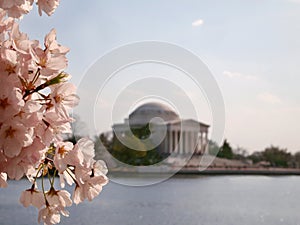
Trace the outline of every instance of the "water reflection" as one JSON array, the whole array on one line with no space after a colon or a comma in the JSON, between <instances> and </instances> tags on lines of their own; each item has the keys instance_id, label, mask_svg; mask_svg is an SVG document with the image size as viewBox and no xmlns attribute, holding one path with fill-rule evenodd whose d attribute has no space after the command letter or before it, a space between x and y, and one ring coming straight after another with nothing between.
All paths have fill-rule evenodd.
<instances>
[{"instance_id":1,"label":"water reflection","mask_svg":"<svg viewBox=\"0 0 300 225\"><path fill-rule=\"evenodd\" d=\"M254 176L186 176L180 175L161 183L145 187L131 187L119 185L112 182L104 188L103 193L94 201L69 208L71 214L70 218L62 218L62 224L96 224L115 225L119 224L130 225L138 224L143 225L153 224L176 225L187 224L191 225L196 224L210 225L214 224L223 225L242 224L246 225L261 224L278 225L276 224L294 225L300 223L299 207L300 191L300 177L292 176L276 177ZM28 188L28 181L23 180L19 182L10 182L10 188L0 190L0 213L1 217L0 224L11 225L16 224L20 225L37 224L37 212L33 207L23 208L18 202L19 194L24 188ZM128 176L123 179L133 179Z\"/></svg>"}]
</instances>

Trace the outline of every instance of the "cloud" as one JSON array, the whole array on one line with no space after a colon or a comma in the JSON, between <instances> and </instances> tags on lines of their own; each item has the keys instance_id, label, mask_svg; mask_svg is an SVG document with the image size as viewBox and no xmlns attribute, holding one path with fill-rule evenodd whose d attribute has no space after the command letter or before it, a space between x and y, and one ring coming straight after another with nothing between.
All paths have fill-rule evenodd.
<instances>
[{"instance_id":1,"label":"cloud","mask_svg":"<svg viewBox=\"0 0 300 225\"><path fill-rule=\"evenodd\" d=\"M300 0L288 0L288 2L299 4L300 4Z\"/></svg>"},{"instance_id":2,"label":"cloud","mask_svg":"<svg viewBox=\"0 0 300 225\"><path fill-rule=\"evenodd\" d=\"M224 71L223 74L228 77L231 78L241 77L243 75L241 74L236 72Z\"/></svg>"},{"instance_id":3,"label":"cloud","mask_svg":"<svg viewBox=\"0 0 300 225\"><path fill-rule=\"evenodd\" d=\"M259 100L264 102L267 103L273 104L277 104L282 102L281 99L277 96L273 94L268 92L263 92L265 93L262 93L257 96Z\"/></svg>"},{"instance_id":4,"label":"cloud","mask_svg":"<svg viewBox=\"0 0 300 225\"><path fill-rule=\"evenodd\" d=\"M247 75L236 72L232 72L228 71L224 70L226 71L223 71L223 74L228 77L232 79L235 78L239 78L249 80L257 80L259 79L255 76L251 75Z\"/></svg>"},{"instance_id":5,"label":"cloud","mask_svg":"<svg viewBox=\"0 0 300 225\"><path fill-rule=\"evenodd\" d=\"M204 20L200 19L196 20L192 23L193 28L194 27L197 27L203 25L204 24Z\"/></svg>"}]
</instances>

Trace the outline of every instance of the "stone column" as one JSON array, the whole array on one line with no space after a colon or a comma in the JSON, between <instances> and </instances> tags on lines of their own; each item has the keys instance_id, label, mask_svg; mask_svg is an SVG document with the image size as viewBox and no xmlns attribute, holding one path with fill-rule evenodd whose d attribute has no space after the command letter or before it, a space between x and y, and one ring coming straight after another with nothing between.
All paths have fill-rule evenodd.
<instances>
[{"instance_id":1,"label":"stone column","mask_svg":"<svg viewBox=\"0 0 300 225\"><path fill-rule=\"evenodd\" d=\"M205 144L203 153L207 150L208 146L208 134L206 130L205 135L206 133L205 138Z\"/></svg>"},{"instance_id":2,"label":"stone column","mask_svg":"<svg viewBox=\"0 0 300 225\"><path fill-rule=\"evenodd\" d=\"M196 141L195 143L196 136L196 132L194 131L192 131L191 136L191 153L194 153L195 147L195 145Z\"/></svg>"},{"instance_id":3,"label":"stone column","mask_svg":"<svg viewBox=\"0 0 300 225\"><path fill-rule=\"evenodd\" d=\"M185 152L185 131L183 131L182 134L182 154L186 153Z\"/></svg>"},{"instance_id":4,"label":"stone column","mask_svg":"<svg viewBox=\"0 0 300 225\"><path fill-rule=\"evenodd\" d=\"M179 148L178 143L178 132L179 131L175 130L175 147L174 145L175 150L174 148L175 153L178 153Z\"/></svg>"},{"instance_id":5,"label":"stone column","mask_svg":"<svg viewBox=\"0 0 300 225\"><path fill-rule=\"evenodd\" d=\"M188 133L188 147L187 151L189 154L192 153L192 133L190 130Z\"/></svg>"},{"instance_id":6,"label":"stone column","mask_svg":"<svg viewBox=\"0 0 300 225\"><path fill-rule=\"evenodd\" d=\"M169 153L168 146L168 131L166 131L166 134L164 140L164 153Z\"/></svg>"},{"instance_id":7,"label":"stone column","mask_svg":"<svg viewBox=\"0 0 300 225\"><path fill-rule=\"evenodd\" d=\"M199 152L202 152L203 150L203 133L201 130L200 135L200 148Z\"/></svg>"},{"instance_id":8,"label":"stone column","mask_svg":"<svg viewBox=\"0 0 300 225\"><path fill-rule=\"evenodd\" d=\"M172 130L169 130L168 135L168 139L169 149L169 153L172 153L172 148L173 150L172 145Z\"/></svg>"},{"instance_id":9,"label":"stone column","mask_svg":"<svg viewBox=\"0 0 300 225\"><path fill-rule=\"evenodd\" d=\"M177 133L177 153L180 154L181 148L181 144L180 143L182 136L182 134L180 130L178 130Z\"/></svg>"},{"instance_id":10,"label":"stone column","mask_svg":"<svg viewBox=\"0 0 300 225\"><path fill-rule=\"evenodd\" d=\"M187 131L186 135L186 139L187 143L186 146L187 146L186 153L189 154L191 150L190 151L191 146L190 148L190 141L191 143L190 138L191 132L189 131Z\"/></svg>"},{"instance_id":11,"label":"stone column","mask_svg":"<svg viewBox=\"0 0 300 225\"><path fill-rule=\"evenodd\" d=\"M185 131L184 134L184 154L187 154L188 152L188 131Z\"/></svg>"},{"instance_id":12,"label":"stone column","mask_svg":"<svg viewBox=\"0 0 300 225\"><path fill-rule=\"evenodd\" d=\"M175 129L173 132L173 137L172 135L173 141L173 152L176 153L176 138L177 132Z\"/></svg>"},{"instance_id":13,"label":"stone column","mask_svg":"<svg viewBox=\"0 0 300 225\"><path fill-rule=\"evenodd\" d=\"M193 146L194 133L192 130L190 133L190 146L189 153L192 154L193 153L193 149L194 145Z\"/></svg>"},{"instance_id":14,"label":"stone column","mask_svg":"<svg viewBox=\"0 0 300 225\"><path fill-rule=\"evenodd\" d=\"M181 131L179 146L179 154L182 154L183 152L183 131Z\"/></svg>"},{"instance_id":15,"label":"stone column","mask_svg":"<svg viewBox=\"0 0 300 225\"><path fill-rule=\"evenodd\" d=\"M176 145L175 134L176 136L176 132L174 129L172 132L172 152L174 152L175 154L176 148L175 150Z\"/></svg>"},{"instance_id":16,"label":"stone column","mask_svg":"<svg viewBox=\"0 0 300 225\"><path fill-rule=\"evenodd\" d=\"M189 150L189 131L186 131L185 134L185 154L188 154Z\"/></svg>"}]
</instances>

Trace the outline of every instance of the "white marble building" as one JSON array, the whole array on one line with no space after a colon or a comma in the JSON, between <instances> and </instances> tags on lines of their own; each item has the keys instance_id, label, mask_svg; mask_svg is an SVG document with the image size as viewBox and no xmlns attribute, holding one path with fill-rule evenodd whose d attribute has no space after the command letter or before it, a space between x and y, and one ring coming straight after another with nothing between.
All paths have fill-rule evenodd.
<instances>
[{"instance_id":1,"label":"white marble building","mask_svg":"<svg viewBox=\"0 0 300 225\"><path fill-rule=\"evenodd\" d=\"M116 138L116 133L121 134L123 137L130 128L137 128L142 127L146 125L154 118L159 118L163 120L156 122L156 130L165 129L164 137L162 137L162 140L157 147L158 151L164 154L185 155L196 154L200 155L206 150L208 143L208 131L209 125L203 123L192 119L182 119L169 107L160 103L147 103L142 105L137 108L130 114L128 119L125 119L124 123L117 124L113 124L114 138Z\"/></svg>"}]
</instances>

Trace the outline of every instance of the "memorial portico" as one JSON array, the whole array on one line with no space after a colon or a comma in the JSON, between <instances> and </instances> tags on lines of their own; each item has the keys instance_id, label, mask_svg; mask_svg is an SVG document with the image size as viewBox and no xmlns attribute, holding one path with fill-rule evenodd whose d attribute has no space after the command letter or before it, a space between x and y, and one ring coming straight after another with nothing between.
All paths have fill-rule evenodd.
<instances>
[{"instance_id":1,"label":"memorial portico","mask_svg":"<svg viewBox=\"0 0 300 225\"><path fill-rule=\"evenodd\" d=\"M201 123L191 119L188 120L170 121L167 124L167 133L165 139L163 143L164 145L163 152L171 154L171 153L186 154L201 154L205 152L208 141L208 125Z\"/></svg>"},{"instance_id":2,"label":"memorial portico","mask_svg":"<svg viewBox=\"0 0 300 225\"><path fill-rule=\"evenodd\" d=\"M123 124L114 124L113 127L114 132L121 133L125 135L127 130L133 127L142 127L149 123L153 118L161 118L163 122L160 124L165 129L165 136L163 140L158 147L158 151L164 154L188 155L191 154L203 154L208 146L208 131L209 125L203 123L192 119L182 119L169 107L160 103L147 103L142 105L133 111L125 121Z\"/></svg>"}]
</instances>

